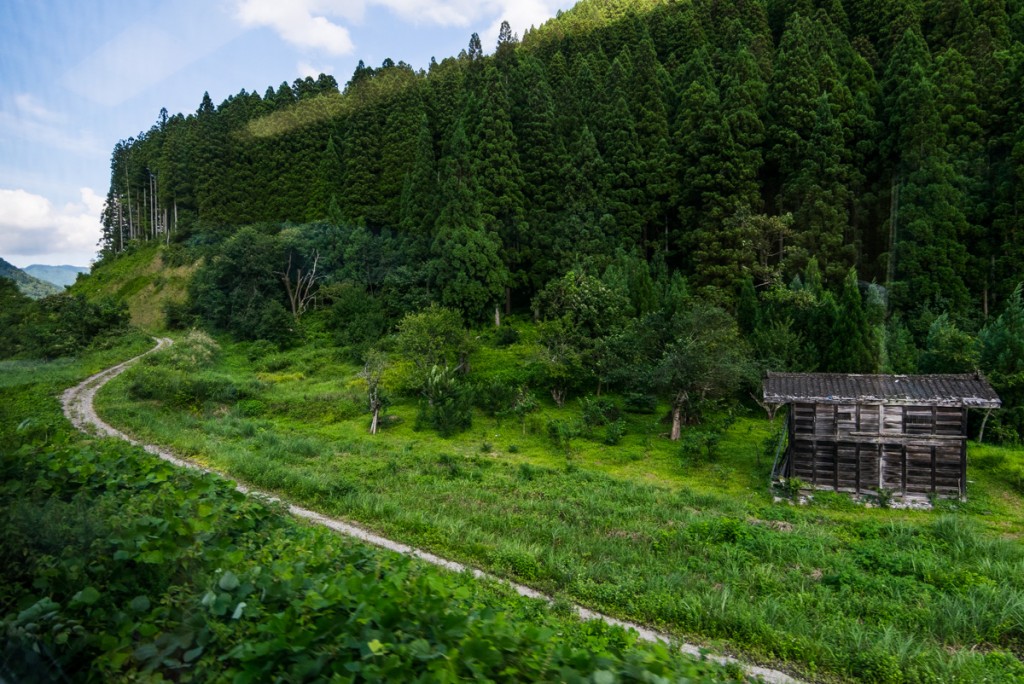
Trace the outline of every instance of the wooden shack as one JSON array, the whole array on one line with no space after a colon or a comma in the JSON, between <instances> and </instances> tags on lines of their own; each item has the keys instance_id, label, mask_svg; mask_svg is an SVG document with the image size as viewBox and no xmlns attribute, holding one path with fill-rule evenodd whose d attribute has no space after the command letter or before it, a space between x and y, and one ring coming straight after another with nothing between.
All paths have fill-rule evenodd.
<instances>
[{"instance_id":1,"label":"wooden shack","mask_svg":"<svg viewBox=\"0 0 1024 684\"><path fill-rule=\"evenodd\" d=\"M801 480L811 487L860 494L877 495L880 489L899 495L933 495L945 497L964 497L966 492L967 411L971 408L998 409L1001 400L981 374L945 375L872 375L805 373L767 373L763 387L765 404L777 406L788 404L788 446L773 475Z\"/></svg>"}]
</instances>

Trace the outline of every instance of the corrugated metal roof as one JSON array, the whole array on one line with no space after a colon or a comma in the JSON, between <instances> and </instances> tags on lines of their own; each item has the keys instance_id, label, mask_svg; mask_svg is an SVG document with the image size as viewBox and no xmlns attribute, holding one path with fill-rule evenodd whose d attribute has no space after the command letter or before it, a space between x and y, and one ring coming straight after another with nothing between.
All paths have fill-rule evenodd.
<instances>
[{"instance_id":1,"label":"corrugated metal roof","mask_svg":"<svg viewBox=\"0 0 1024 684\"><path fill-rule=\"evenodd\" d=\"M797 401L817 403L893 403L913 405L932 405L995 408L1001 406L1001 400L981 374L883 375L817 373L778 373L768 372L763 380L764 398L768 404L782 404Z\"/></svg>"}]
</instances>

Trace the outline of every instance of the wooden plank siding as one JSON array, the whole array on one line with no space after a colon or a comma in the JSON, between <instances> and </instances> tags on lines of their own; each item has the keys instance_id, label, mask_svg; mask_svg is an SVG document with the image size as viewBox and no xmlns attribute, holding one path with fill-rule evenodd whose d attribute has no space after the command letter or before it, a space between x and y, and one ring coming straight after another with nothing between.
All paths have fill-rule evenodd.
<instances>
[{"instance_id":1,"label":"wooden plank siding","mask_svg":"<svg viewBox=\"0 0 1024 684\"><path fill-rule=\"evenodd\" d=\"M853 493L875 495L881 487L900 494L928 494L942 496L963 496L964 478L966 411L962 408L872 404L811 404L797 403L791 407L789 456L786 474L790 477L798 477L813 487Z\"/></svg>"}]
</instances>

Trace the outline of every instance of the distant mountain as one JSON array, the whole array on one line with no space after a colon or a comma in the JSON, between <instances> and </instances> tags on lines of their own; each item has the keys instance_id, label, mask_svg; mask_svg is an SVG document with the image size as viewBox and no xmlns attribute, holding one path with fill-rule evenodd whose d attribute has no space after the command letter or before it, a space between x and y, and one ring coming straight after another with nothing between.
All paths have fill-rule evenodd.
<instances>
[{"instance_id":1,"label":"distant mountain","mask_svg":"<svg viewBox=\"0 0 1024 684\"><path fill-rule=\"evenodd\" d=\"M44 281L32 276L1 258L0 259L0 277L11 279L16 283L20 291L26 295L35 299L62 292L64 288L49 282Z\"/></svg>"},{"instance_id":2,"label":"distant mountain","mask_svg":"<svg viewBox=\"0 0 1024 684\"><path fill-rule=\"evenodd\" d=\"M26 273L38 279L63 287L73 285L79 273L88 273L90 269L87 267L67 265L57 265L59 266L34 264L21 269Z\"/></svg>"}]
</instances>

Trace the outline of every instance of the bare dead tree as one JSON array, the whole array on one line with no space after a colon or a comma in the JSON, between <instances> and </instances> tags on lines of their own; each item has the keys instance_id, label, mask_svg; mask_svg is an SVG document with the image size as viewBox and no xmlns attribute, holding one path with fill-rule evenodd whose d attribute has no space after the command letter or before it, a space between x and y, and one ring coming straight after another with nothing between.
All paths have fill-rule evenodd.
<instances>
[{"instance_id":1,"label":"bare dead tree","mask_svg":"<svg viewBox=\"0 0 1024 684\"><path fill-rule=\"evenodd\" d=\"M314 255L313 263L309 272L304 273L301 267L296 269L294 279L292 275L292 256L289 254L288 266L284 272L277 272L285 287L294 318L298 320L306 311L315 298L316 292L315 287L319 279L316 272L319 258L318 250Z\"/></svg>"}]
</instances>

